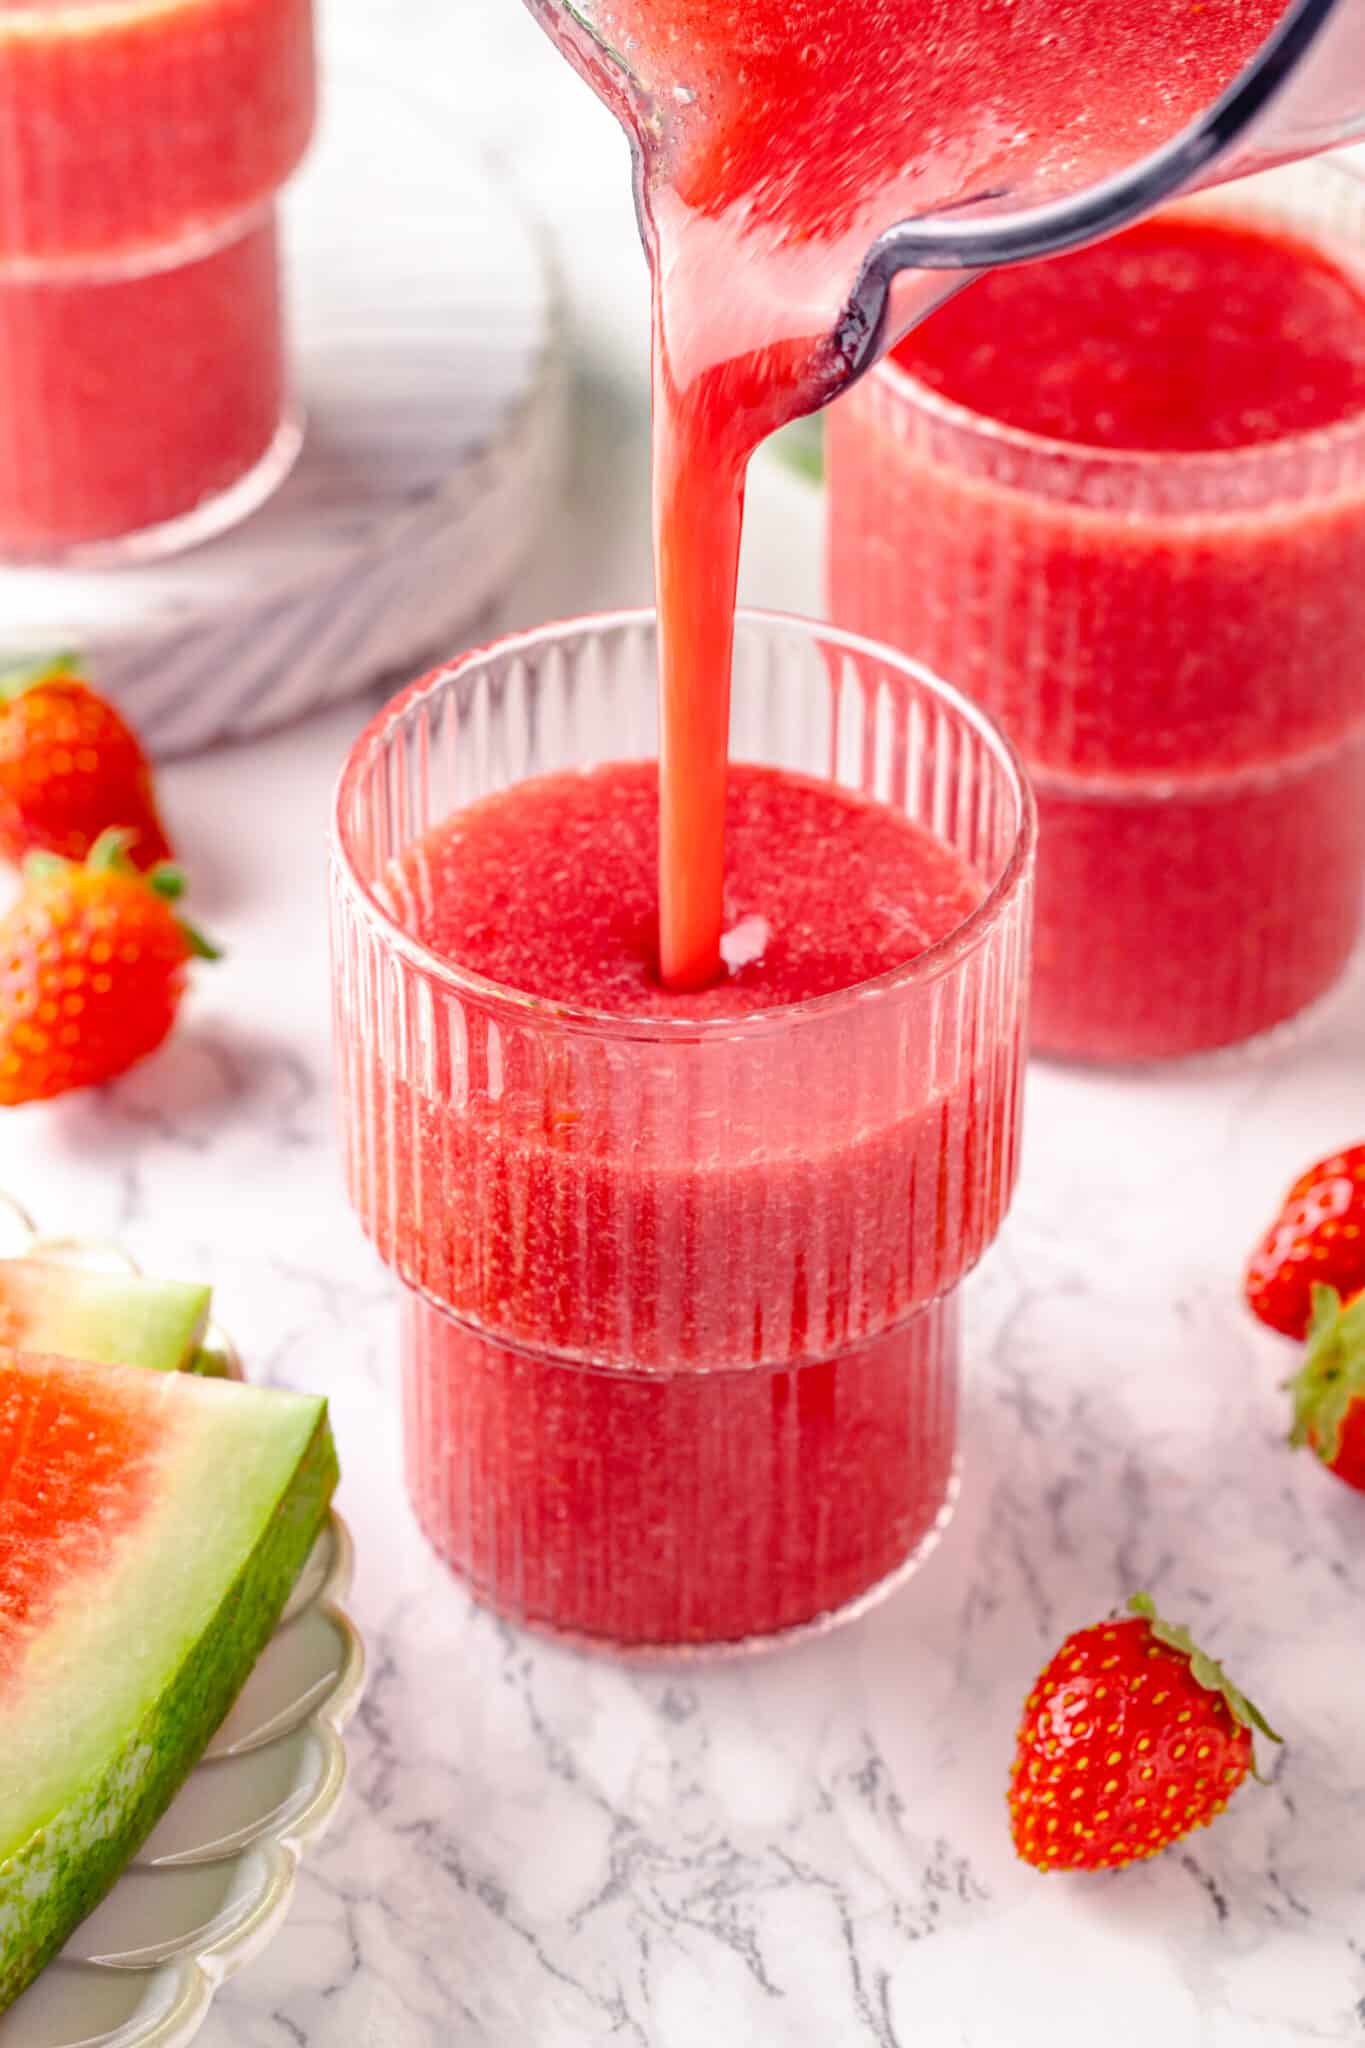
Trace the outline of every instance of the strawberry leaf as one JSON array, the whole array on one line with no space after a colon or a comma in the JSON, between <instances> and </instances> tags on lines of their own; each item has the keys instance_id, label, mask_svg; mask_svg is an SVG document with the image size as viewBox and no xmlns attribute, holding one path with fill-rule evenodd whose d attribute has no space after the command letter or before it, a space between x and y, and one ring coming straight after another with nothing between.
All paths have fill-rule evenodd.
<instances>
[{"instance_id":1,"label":"strawberry leaf","mask_svg":"<svg viewBox=\"0 0 1365 2048\"><path fill-rule=\"evenodd\" d=\"M146 875L147 883L154 893L169 902L177 901L184 895L187 883L183 870L176 864L169 862L161 862Z\"/></svg>"},{"instance_id":2,"label":"strawberry leaf","mask_svg":"<svg viewBox=\"0 0 1365 2048\"><path fill-rule=\"evenodd\" d=\"M45 656L0 670L0 703L9 704L31 691L53 682L78 677L82 666L80 659L74 652L64 651L53 655Z\"/></svg>"},{"instance_id":3,"label":"strawberry leaf","mask_svg":"<svg viewBox=\"0 0 1365 2048\"><path fill-rule=\"evenodd\" d=\"M168 903L178 902L185 894L188 884L183 870L174 862L160 862L144 878L147 885L157 896ZM192 956L209 961L217 961L223 957L222 950L209 940L206 935L186 919L177 916L176 923L185 938Z\"/></svg>"},{"instance_id":4,"label":"strawberry leaf","mask_svg":"<svg viewBox=\"0 0 1365 2048\"><path fill-rule=\"evenodd\" d=\"M1331 1464L1338 1455L1346 1417L1356 1400L1365 1398L1365 1294L1359 1295L1344 1307L1337 1289L1317 1283L1312 1287L1312 1316L1302 1370L1288 1384L1293 1396L1294 1412L1289 1442L1296 1447L1310 1443L1324 1463Z\"/></svg>"},{"instance_id":5,"label":"strawberry leaf","mask_svg":"<svg viewBox=\"0 0 1365 2048\"><path fill-rule=\"evenodd\" d=\"M1187 1628L1167 1623L1160 1617L1150 1594L1139 1592L1127 1601L1127 1611L1146 1620L1151 1633L1158 1642L1188 1659L1192 1677L1201 1687L1222 1696L1234 1718L1241 1726L1257 1732L1278 1745L1284 1740L1270 1725L1257 1707L1230 1681L1219 1663L1210 1657L1195 1644Z\"/></svg>"},{"instance_id":6,"label":"strawberry leaf","mask_svg":"<svg viewBox=\"0 0 1365 2048\"><path fill-rule=\"evenodd\" d=\"M224 957L223 950L210 941L202 931L185 919L177 917L176 922L187 942L192 956L211 962L220 960Z\"/></svg>"}]
</instances>

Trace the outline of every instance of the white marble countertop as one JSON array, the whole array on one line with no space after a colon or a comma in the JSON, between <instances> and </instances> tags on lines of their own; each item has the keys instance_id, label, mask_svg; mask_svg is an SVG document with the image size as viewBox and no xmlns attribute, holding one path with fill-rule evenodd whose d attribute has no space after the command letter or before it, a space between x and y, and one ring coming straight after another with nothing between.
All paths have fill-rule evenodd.
<instances>
[{"instance_id":1,"label":"white marble countertop","mask_svg":"<svg viewBox=\"0 0 1365 2048\"><path fill-rule=\"evenodd\" d=\"M826 1641L738 1667L640 1675L523 1638L474 1608L428 1556L407 1515L399 1482L392 1295L342 1200L330 1125L323 835L333 774L366 709L360 704L269 741L175 767L166 791L203 920L228 945L165 1054L107 1093L4 1118L0 1178L52 1225L119 1234L154 1268L214 1279L223 1316L258 1374L332 1396L360 1565L355 1606L373 1654L369 1696L350 1737L354 1788L275 1942L220 1997L202 2048L777 2048L1150 2048L1264 2048L1365 2037L1365 1503L1283 1448L1282 1349L1238 1307L1240 1258L1294 1169L1365 1128L1365 992L1358 984L1286 1048L1193 1071L1121 1080L1039 1069L1032 1077L1024 1180L1007 1234L971 1287L965 1489L955 1525L921 1577L869 1618ZM464 133L496 147L555 227L574 301L584 390L573 508L511 608L517 621L647 594L643 285L619 139L511 0L334 0L330 52L421 69ZM1290 1738L1268 1789L1246 1788L1216 1828L1153 1864L1102 1881L1034 1876L1011 1858L1003 1795L1016 1715L1032 1675L1061 1636L1141 1584L1192 1621ZM744 587L751 598L812 609L818 596L815 500L771 468L758 468Z\"/></svg>"}]
</instances>

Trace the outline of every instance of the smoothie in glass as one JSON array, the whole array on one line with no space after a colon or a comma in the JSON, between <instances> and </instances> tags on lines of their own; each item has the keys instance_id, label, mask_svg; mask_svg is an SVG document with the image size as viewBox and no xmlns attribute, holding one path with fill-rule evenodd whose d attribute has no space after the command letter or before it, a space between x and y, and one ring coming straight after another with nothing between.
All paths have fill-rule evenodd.
<instances>
[{"instance_id":1,"label":"smoothie in glass","mask_svg":"<svg viewBox=\"0 0 1365 2048\"><path fill-rule=\"evenodd\" d=\"M862 261L880 230L920 212L1065 194L1141 158L1211 104L1277 26L1284 0L1192 7L1187 0L1090 0L1070 7L1042 0L749 0L741 7L705 0L535 0L545 25L632 130L639 156L638 198L654 276L653 408L656 587L661 629L661 966L670 986L703 987L719 970L730 616L735 596L745 464L764 435L823 402L844 376L840 316Z\"/></svg>"},{"instance_id":2,"label":"smoothie in glass","mask_svg":"<svg viewBox=\"0 0 1365 2048\"><path fill-rule=\"evenodd\" d=\"M311 135L315 106L312 0L0 0L0 262L9 267L18 259L80 268L103 256L131 264L137 251L164 248L199 234L220 235L224 223L262 207L297 168Z\"/></svg>"},{"instance_id":3,"label":"smoothie in glass","mask_svg":"<svg viewBox=\"0 0 1365 2048\"><path fill-rule=\"evenodd\" d=\"M1100 1060L1169 1056L1252 1037L1308 1006L1338 977L1359 932L1365 835L1365 300L1360 189L1345 172L1313 166L1152 220L1097 248L985 279L937 312L830 414L829 601L840 623L884 637L947 674L1006 723L1033 773L1041 820L1034 1035L1041 1049Z\"/></svg>"},{"instance_id":4,"label":"smoothie in glass","mask_svg":"<svg viewBox=\"0 0 1365 2048\"><path fill-rule=\"evenodd\" d=\"M860 260L879 229L920 208L1071 188L1148 151L1211 101L1278 21L1276 0L1224 8L940 0L613 0L571 8L542 0L544 23L634 131L642 221L654 271L654 524L658 617L576 623L502 643L414 686L354 749L338 801L334 872L337 1029L351 1195L380 1252L408 1286L404 1353L409 1491L438 1551L502 1612L600 1643L655 1649L745 1643L844 1614L886 1588L922 1554L952 1495L956 1287L995 1234L1014 1182L1032 810L1007 748L951 690L883 648L778 619L734 619L745 463L762 436L821 402L847 369L836 325Z\"/></svg>"},{"instance_id":5,"label":"smoothie in glass","mask_svg":"<svg viewBox=\"0 0 1365 2048\"><path fill-rule=\"evenodd\" d=\"M950 689L881 648L779 620L734 620L745 463L762 436L822 401L844 372L837 317L868 243L903 214L1015 189L1061 190L1143 154L1211 101L1279 19L1275 0L1219 10L1101 0L1085 8L914 0L607 1L573 9L542 0L544 23L632 129L653 282L654 523L658 620L583 621L491 648L414 687L359 742L342 783L333 866L338 1039L351 1195L379 1250L407 1285L404 1355L409 1490L430 1540L481 1596L512 1617L633 1650L745 1644L851 1612L912 1568L950 1506L955 1439L956 1288L999 1228L1016 1167L1032 804L997 736Z\"/></svg>"},{"instance_id":6,"label":"smoothie in glass","mask_svg":"<svg viewBox=\"0 0 1365 2048\"><path fill-rule=\"evenodd\" d=\"M288 416L274 210L277 192L301 160L314 120L311 0L44 0L37 5L0 0L0 557L56 561L99 549L107 559L188 544L249 511L286 472L299 436Z\"/></svg>"},{"instance_id":7,"label":"smoothie in glass","mask_svg":"<svg viewBox=\"0 0 1365 2048\"><path fill-rule=\"evenodd\" d=\"M1006 748L968 706L894 657L791 620L740 618L721 978L701 992L668 990L659 973L653 621L630 616L523 635L427 679L378 720L354 751L339 798L334 870L336 1012L350 1191L376 1246L408 1287L404 1357L409 1492L439 1552L500 1611L591 1640L640 1649L740 1643L823 1621L885 1589L921 1556L950 1506L956 1448L957 1286L997 1233L1016 1175L1032 826L1029 799Z\"/></svg>"}]
</instances>

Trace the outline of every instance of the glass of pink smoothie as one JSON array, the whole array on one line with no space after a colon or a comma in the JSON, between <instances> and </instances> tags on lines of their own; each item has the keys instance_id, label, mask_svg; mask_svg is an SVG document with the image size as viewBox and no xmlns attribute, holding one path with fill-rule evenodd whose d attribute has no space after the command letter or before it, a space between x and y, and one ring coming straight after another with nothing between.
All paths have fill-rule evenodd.
<instances>
[{"instance_id":1,"label":"glass of pink smoothie","mask_svg":"<svg viewBox=\"0 0 1365 2048\"><path fill-rule=\"evenodd\" d=\"M305 151L315 115L311 0L61 0L0 0L0 560L118 562L199 542L254 509L286 474L300 441L286 384L275 226L275 197Z\"/></svg>"},{"instance_id":2,"label":"glass of pink smoothie","mask_svg":"<svg viewBox=\"0 0 1365 2048\"><path fill-rule=\"evenodd\" d=\"M1167 211L1098 247L982 280L932 317L829 414L829 605L838 623L882 637L936 668L1003 721L1022 751L1039 800L1040 844L1033 1017L1037 1047L1065 1057L1121 1061L1187 1054L1248 1039L1303 1011L1336 982L1358 938L1365 876L1365 198L1353 172L1319 163L1277 173Z\"/></svg>"},{"instance_id":3,"label":"glass of pink smoothie","mask_svg":"<svg viewBox=\"0 0 1365 2048\"><path fill-rule=\"evenodd\" d=\"M856 639L776 616L739 615L726 814L726 974L703 991L668 992L657 979L657 639L652 614L631 614L547 628L472 654L417 684L378 718L352 752L339 792L332 852L335 1010L349 1189L369 1234L407 1288L403 1355L408 1486L425 1533L481 1600L519 1621L631 1651L741 1644L824 1623L883 1592L922 1558L951 1508L957 1455L958 1285L996 1235L1016 1177L1032 862L1032 804L1014 756L986 718L911 662Z\"/></svg>"}]
</instances>

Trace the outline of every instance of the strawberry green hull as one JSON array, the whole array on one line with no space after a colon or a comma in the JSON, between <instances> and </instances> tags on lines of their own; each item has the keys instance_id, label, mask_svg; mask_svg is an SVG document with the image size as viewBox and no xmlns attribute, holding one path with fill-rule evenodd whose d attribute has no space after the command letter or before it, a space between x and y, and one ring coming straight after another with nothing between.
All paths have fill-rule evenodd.
<instances>
[{"instance_id":1,"label":"strawberry green hull","mask_svg":"<svg viewBox=\"0 0 1365 2048\"><path fill-rule=\"evenodd\" d=\"M99 1901L161 1817L223 1719L271 1634L325 1520L338 1469L324 1402L180 1374L152 1374L136 1367L100 1367L0 1350L0 1750L7 1766L0 1778L0 2012L15 2000ZM73 1412L81 1418L71 1442L90 1443L82 1402L127 1408L123 1437L137 1469L115 1494L101 1475L87 1511L94 1537L66 1519L45 1546L76 1562L75 1572L38 1587L5 1574L5 1527L35 1525L45 1508L16 1497L36 1427L57 1430ZM81 1499L78 1473L62 1499Z\"/></svg>"}]
</instances>

